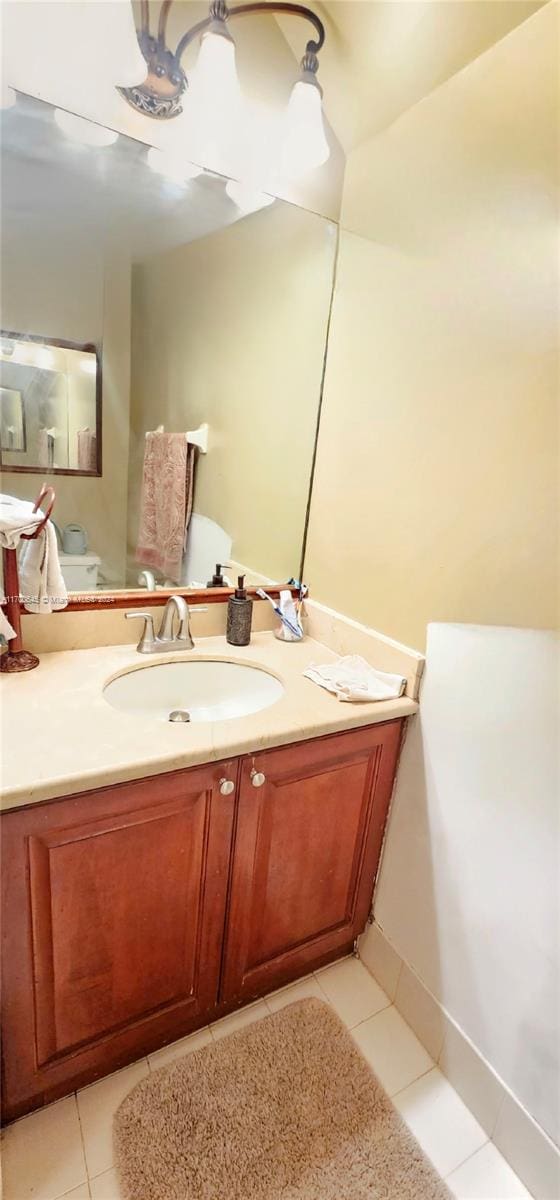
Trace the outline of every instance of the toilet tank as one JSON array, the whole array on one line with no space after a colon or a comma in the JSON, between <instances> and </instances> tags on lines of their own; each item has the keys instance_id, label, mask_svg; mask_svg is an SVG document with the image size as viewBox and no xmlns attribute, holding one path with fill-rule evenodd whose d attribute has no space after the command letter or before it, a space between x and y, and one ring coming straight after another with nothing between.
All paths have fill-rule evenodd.
<instances>
[{"instance_id":1,"label":"toilet tank","mask_svg":"<svg viewBox=\"0 0 560 1200\"><path fill-rule=\"evenodd\" d=\"M90 591L97 588L98 580L98 571L101 561L98 555L91 553L79 555L71 555L64 553L60 553L59 558L63 578L69 591Z\"/></svg>"}]
</instances>

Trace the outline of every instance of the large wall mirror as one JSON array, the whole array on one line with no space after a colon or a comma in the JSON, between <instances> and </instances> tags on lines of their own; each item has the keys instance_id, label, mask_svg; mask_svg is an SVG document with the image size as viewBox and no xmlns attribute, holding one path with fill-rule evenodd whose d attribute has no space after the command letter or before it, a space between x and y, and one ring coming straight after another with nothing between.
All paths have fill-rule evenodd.
<instances>
[{"instance_id":1,"label":"large wall mirror","mask_svg":"<svg viewBox=\"0 0 560 1200\"><path fill-rule=\"evenodd\" d=\"M219 561L228 580L245 570L251 582L283 582L299 574L317 423L336 250L336 225L313 213L262 194L252 195L233 181L167 159L142 143L83 122L77 125L50 105L18 94L16 105L2 115L2 287L0 376L2 415L3 492L30 499L52 472L65 575L71 590L206 586ZM88 416L68 382L73 377L97 399ZM57 446L46 441L52 428L65 433ZM88 346L97 370L85 369ZM68 345L82 358L70 365Z\"/></svg>"}]
</instances>

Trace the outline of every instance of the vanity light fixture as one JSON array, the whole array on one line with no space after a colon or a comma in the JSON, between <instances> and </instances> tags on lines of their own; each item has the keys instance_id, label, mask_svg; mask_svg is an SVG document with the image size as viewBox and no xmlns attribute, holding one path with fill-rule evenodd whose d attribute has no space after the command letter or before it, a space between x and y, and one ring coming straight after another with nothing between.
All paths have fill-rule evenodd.
<instances>
[{"instance_id":1,"label":"vanity light fixture","mask_svg":"<svg viewBox=\"0 0 560 1200\"><path fill-rule=\"evenodd\" d=\"M211 0L208 18L198 22L183 34L173 52L166 43L167 20L173 0L163 0L160 10L157 37L150 33L149 0L140 0L141 27L136 36L147 66L147 78L133 87L119 87L119 92L136 111L161 121L166 121L182 113L185 98L185 115L191 124L196 142L214 143L219 135L220 123L226 114L229 119L241 96L235 63L235 46L229 24L236 17L258 13L294 15L310 22L316 31L316 38L308 40L298 76L293 88L285 117L280 155L282 173L293 176L323 164L331 153L325 134L322 110L322 90L316 78L319 65L318 54L325 41L325 27L315 12L303 5L288 3L283 0L257 0L228 7L224 0ZM196 65L188 79L181 62L185 49L200 35L201 44Z\"/></svg>"},{"instance_id":2,"label":"vanity light fixture","mask_svg":"<svg viewBox=\"0 0 560 1200\"><path fill-rule=\"evenodd\" d=\"M61 109L57 108L54 115L57 125L68 138L86 145L99 148L111 145L118 139L119 133L94 122Z\"/></svg>"},{"instance_id":3,"label":"vanity light fixture","mask_svg":"<svg viewBox=\"0 0 560 1200\"><path fill-rule=\"evenodd\" d=\"M229 180L226 185L225 189L228 196L236 205L241 211L247 214L257 211L274 203L275 197L267 193L258 190L244 183L236 181Z\"/></svg>"},{"instance_id":4,"label":"vanity light fixture","mask_svg":"<svg viewBox=\"0 0 560 1200\"><path fill-rule=\"evenodd\" d=\"M153 147L148 150L146 161L152 170L174 182L181 184L195 178L203 173L202 168L197 166L193 163L181 159L175 154Z\"/></svg>"},{"instance_id":5,"label":"vanity light fixture","mask_svg":"<svg viewBox=\"0 0 560 1200\"><path fill-rule=\"evenodd\" d=\"M31 348L33 352L31 356L34 363L38 368L49 370L54 369L56 361L54 353L46 347L36 347L32 346Z\"/></svg>"}]
</instances>

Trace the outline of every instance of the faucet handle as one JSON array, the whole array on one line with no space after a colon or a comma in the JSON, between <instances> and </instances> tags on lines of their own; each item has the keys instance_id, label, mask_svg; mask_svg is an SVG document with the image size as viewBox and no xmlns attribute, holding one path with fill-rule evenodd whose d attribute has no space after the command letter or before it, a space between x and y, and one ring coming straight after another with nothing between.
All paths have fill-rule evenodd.
<instances>
[{"instance_id":1,"label":"faucet handle","mask_svg":"<svg viewBox=\"0 0 560 1200\"><path fill-rule=\"evenodd\" d=\"M191 649L194 648L194 643L190 629L189 612L188 611L180 618L177 641L185 643L185 648Z\"/></svg>"},{"instance_id":2,"label":"faucet handle","mask_svg":"<svg viewBox=\"0 0 560 1200\"><path fill-rule=\"evenodd\" d=\"M137 647L138 652L143 653L151 652L155 646L155 639L153 617L151 613L135 610L124 613L126 619L143 618L145 622L144 628Z\"/></svg>"}]
</instances>

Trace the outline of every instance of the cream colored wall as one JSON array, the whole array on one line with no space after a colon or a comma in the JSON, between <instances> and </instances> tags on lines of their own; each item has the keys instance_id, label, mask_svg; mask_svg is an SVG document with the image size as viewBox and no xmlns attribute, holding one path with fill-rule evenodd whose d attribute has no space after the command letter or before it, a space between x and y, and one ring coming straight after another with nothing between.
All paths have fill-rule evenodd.
<instances>
[{"instance_id":1,"label":"cream colored wall","mask_svg":"<svg viewBox=\"0 0 560 1200\"><path fill-rule=\"evenodd\" d=\"M181 431L210 423L209 455L198 457L194 509L220 523L233 537L233 556L262 574L285 581L299 569L321 379L336 240L336 228L314 214L281 203L247 217L218 233L148 260L133 269L131 452L129 511L129 545L133 557L137 537L140 479L145 431L164 423L167 430Z\"/></svg>"},{"instance_id":2,"label":"cream colored wall","mask_svg":"<svg viewBox=\"0 0 560 1200\"><path fill-rule=\"evenodd\" d=\"M548 6L349 157L343 202L343 222L305 570L313 597L415 647L424 648L428 621L461 621L548 628L556 619L557 382L557 263L554 240L557 209L557 6Z\"/></svg>"},{"instance_id":3,"label":"cream colored wall","mask_svg":"<svg viewBox=\"0 0 560 1200\"><path fill-rule=\"evenodd\" d=\"M72 520L83 524L88 532L90 549L101 556L103 573L109 581L124 581L126 554L127 459L129 431L130 338L130 261L114 247L108 249L105 261L98 244L89 244L85 237L76 244L60 229L60 236L37 236L19 244L2 245L1 328L75 341L103 342L102 355L103 387L103 446L102 477L90 478L56 475L51 477L56 493L55 520L61 527ZM1 489L13 495L32 500L49 473L15 474L3 472Z\"/></svg>"},{"instance_id":4,"label":"cream colored wall","mask_svg":"<svg viewBox=\"0 0 560 1200\"><path fill-rule=\"evenodd\" d=\"M396 118L477 57L540 7L544 0L428 0L316 0L314 6L325 22L326 40L320 55L320 80L324 90L326 106L336 132L347 152L390 125ZM299 23L289 16L278 15L277 19L295 54L298 48Z\"/></svg>"}]
</instances>

